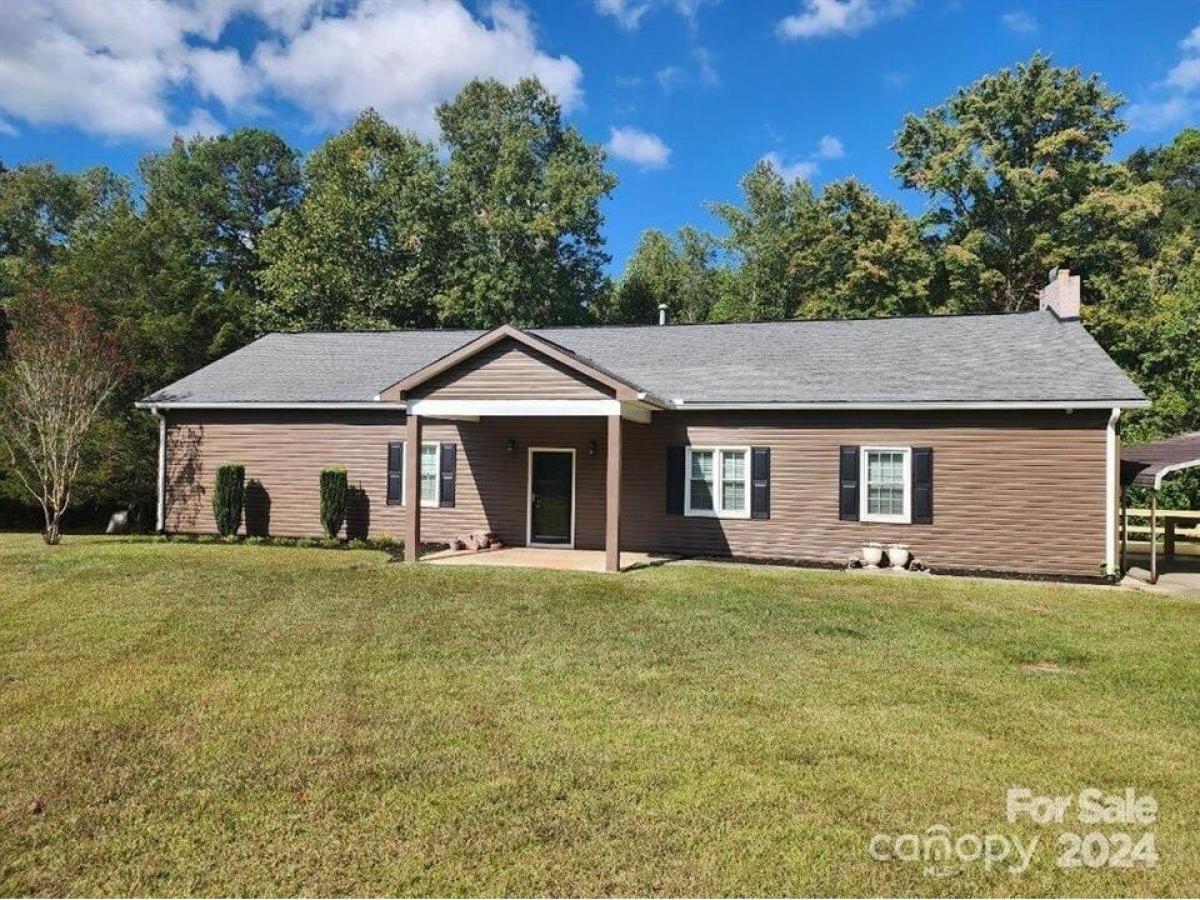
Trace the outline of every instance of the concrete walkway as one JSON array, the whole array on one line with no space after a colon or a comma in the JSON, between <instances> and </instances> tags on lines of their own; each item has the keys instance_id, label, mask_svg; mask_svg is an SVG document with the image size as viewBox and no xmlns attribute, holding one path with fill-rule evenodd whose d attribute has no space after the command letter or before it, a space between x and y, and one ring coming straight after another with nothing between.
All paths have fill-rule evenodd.
<instances>
[{"instance_id":1,"label":"concrete walkway","mask_svg":"<svg viewBox=\"0 0 1200 900\"><path fill-rule=\"evenodd\" d=\"M1179 555L1174 559L1167 561L1160 555L1158 563L1159 578L1156 585L1149 584L1149 561L1148 556L1130 553L1128 559L1128 568L1122 586L1158 593L1200 598L1200 557Z\"/></svg>"},{"instance_id":2,"label":"concrete walkway","mask_svg":"<svg viewBox=\"0 0 1200 900\"><path fill-rule=\"evenodd\" d=\"M538 568L562 571L605 572L605 552L601 550L583 550L516 547L506 547L498 550L472 551L443 551L422 557L422 562L437 565L478 566L492 566ZM620 554L621 570L626 571L660 564L670 561L674 557L625 551Z\"/></svg>"}]
</instances>

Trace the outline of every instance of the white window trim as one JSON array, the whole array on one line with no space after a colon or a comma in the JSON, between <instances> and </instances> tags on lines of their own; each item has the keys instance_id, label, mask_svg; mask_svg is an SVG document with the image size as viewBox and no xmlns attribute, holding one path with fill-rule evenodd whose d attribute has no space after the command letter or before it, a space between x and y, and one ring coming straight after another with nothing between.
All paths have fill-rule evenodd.
<instances>
[{"instance_id":1,"label":"white window trim","mask_svg":"<svg viewBox=\"0 0 1200 900\"><path fill-rule=\"evenodd\" d=\"M896 446L865 446L860 448L860 482L859 486L860 502L860 521L899 524L911 524L912 500L912 448ZM868 457L869 453L903 453L902 471L903 475L903 513L899 515L891 514L868 513L869 499L869 476Z\"/></svg>"},{"instance_id":2,"label":"white window trim","mask_svg":"<svg viewBox=\"0 0 1200 900\"><path fill-rule=\"evenodd\" d=\"M684 516L697 517L741 519L749 519L752 499L751 448L747 446L692 446L688 445L685 453ZM714 453L713 476L713 510L693 509L691 500L692 470L692 456L693 452L710 452ZM745 460L744 468L745 500L744 508L740 510L724 510L723 505L723 456L727 453L741 453Z\"/></svg>"},{"instance_id":3,"label":"white window trim","mask_svg":"<svg viewBox=\"0 0 1200 900\"><path fill-rule=\"evenodd\" d=\"M422 448L431 446L436 448L435 457L435 485L436 495L434 499L430 501L422 499L419 504L424 508L435 508L440 506L441 498L441 442L429 441L422 441ZM407 475L408 465L402 462L401 489L401 505L407 505ZM418 454L418 474L420 474L420 454ZM404 453L408 452L406 443Z\"/></svg>"}]
</instances>

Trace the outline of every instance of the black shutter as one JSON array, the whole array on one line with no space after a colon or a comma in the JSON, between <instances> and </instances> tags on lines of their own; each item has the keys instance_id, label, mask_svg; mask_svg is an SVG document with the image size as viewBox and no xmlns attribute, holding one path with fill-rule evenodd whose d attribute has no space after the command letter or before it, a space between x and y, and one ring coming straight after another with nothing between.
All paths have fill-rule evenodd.
<instances>
[{"instance_id":1,"label":"black shutter","mask_svg":"<svg viewBox=\"0 0 1200 900\"><path fill-rule=\"evenodd\" d=\"M386 502L390 505L398 505L402 503L403 487L404 441L397 441L388 443L387 493Z\"/></svg>"},{"instance_id":2,"label":"black shutter","mask_svg":"<svg viewBox=\"0 0 1200 900\"><path fill-rule=\"evenodd\" d=\"M845 521L859 521L859 470L860 450L859 446L848 446L842 445L840 449L839 498L839 519Z\"/></svg>"},{"instance_id":3,"label":"black shutter","mask_svg":"<svg viewBox=\"0 0 1200 900\"><path fill-rule=\"evenodd\" d=\"M915 447L912 451L912 522L916 524L933 524L933 449L926 447Z\"/></svg>"},{"instance_id":4,"label":"black shutter","mask_svg":"<svg viewBox=\"0 0 1200 900\"><path fill-rule=\"evenodd\" d=\"M441 486L439 503L440 507L455 507L456 471L456 445L452 443L441 443L440 448L440 470Z\"/></svg>"},{"instance_id":5,"label":"black shutter","mask_svg":"<svg viewBox=\"0 0 1200 900\"><path fill-rule=\"evenodd\" d=\"M766 519L770 518L770 448L764 447L752 447L751 452L751 518Z\"/></svg>"},{"instance_id":6,"label":"black shutter","mask_svg":"<svg viewBox=\"0 0 1200 900\"><path fill-rule=\"evenodd\" d=\"M681 445L668 445L666 449L666 510L668 514L677 515L682 515L684 511L685 447Z\"/></svg>"}]
</instances>

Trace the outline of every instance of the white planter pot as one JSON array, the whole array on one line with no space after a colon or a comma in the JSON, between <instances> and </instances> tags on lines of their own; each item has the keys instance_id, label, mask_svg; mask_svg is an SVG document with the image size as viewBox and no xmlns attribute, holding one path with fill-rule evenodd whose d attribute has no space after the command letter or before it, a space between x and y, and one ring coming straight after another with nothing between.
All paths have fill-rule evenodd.
<instances>
[{"instance_id":1,"label":"white planter pot","mask_svg":"<svg viewBox=\"0 0 1200 900\"><path fill-rule=\"evenodd\" d=\"M865 544L862 549L862 554L865 566L868 568L878 568L882 560L883 547L879 544Z\"/></svg>"},{"instance_id":2,"label":"white planter pot","mask_svg":"<svg viewBox=\"0 0 1200 900\"><path fill-rule=\"evenodd\" d=\"M892 568L896 570L901 570L905 568L909 560L910 556L909 549L903 545L892 545L888 547L888 557Z\"/></svg>"}]
</instances>

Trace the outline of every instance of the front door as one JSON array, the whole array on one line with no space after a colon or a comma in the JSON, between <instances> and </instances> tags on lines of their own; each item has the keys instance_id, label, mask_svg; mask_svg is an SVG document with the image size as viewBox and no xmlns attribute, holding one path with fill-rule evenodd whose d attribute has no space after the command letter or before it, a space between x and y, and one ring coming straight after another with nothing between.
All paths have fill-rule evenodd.
<instances>
[{"instance_id":1,"label":"front door","mask_svg":"<svg viewBox=\"0 0 1200 900\"><path fill-rule=\"evenodd\" d=\"M528 543L532 546L574 546L574 450L531 449L529 465L529 512Z\"/></svg>"}]
</instances>

